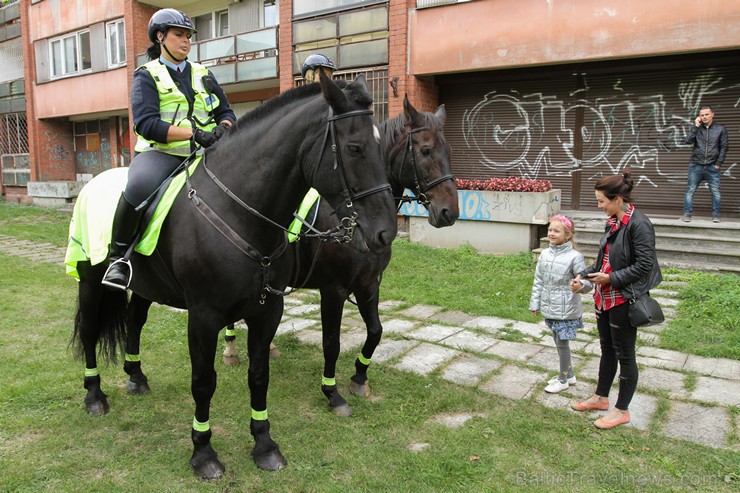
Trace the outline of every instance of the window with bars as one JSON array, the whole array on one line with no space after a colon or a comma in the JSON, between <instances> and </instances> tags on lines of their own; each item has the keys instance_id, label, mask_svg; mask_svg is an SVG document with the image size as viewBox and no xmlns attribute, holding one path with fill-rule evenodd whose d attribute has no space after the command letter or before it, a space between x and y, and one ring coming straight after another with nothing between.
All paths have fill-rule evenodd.
<instances>
[{"instance_id":1,"label":"window with bars","mask_svg":"<svg viewBox=\"0 0 740 493\"><path fill-rule=\"evenodd\" d=\"M372 107L376 121L381 123L388 119L388 68L376 68L372 69L335 72L332 77L336 80L344 80L351 83L360 73L364 75L370 92L373 99L373 103ZM296 80L296 85L301 85L305 84L305 80L299 77Z\"/></svg>"},{"instance_id":2,"label":"window with bars","mask_svg":"<svg viewBox=\"0 0 740 493\"><path fill-rule=\"evenodd\" d=\"M29 153L28 136L26 116L24 113L15 113L13 114L6 114L0 115L0 154L25 154Z\"/></svg>"}]
</instances>

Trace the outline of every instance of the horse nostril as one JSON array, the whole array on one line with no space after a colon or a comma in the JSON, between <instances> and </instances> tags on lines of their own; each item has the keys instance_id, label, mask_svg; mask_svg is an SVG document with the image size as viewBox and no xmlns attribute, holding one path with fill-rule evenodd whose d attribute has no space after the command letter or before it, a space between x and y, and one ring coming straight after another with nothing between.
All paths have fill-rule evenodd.
<instances>
[{"instance_id":1,"label":"horse nostril","mask_svg":"<svg viewBox=\"0 0 740 493\"><path fill-rule=\"evenodd\" d=\"M383 231L379 233L378 238L378 242L379 244L384 246L385 247L389 247L392 243L396 235L395 234L388 231Z\"/></svg>"}]
</instances>

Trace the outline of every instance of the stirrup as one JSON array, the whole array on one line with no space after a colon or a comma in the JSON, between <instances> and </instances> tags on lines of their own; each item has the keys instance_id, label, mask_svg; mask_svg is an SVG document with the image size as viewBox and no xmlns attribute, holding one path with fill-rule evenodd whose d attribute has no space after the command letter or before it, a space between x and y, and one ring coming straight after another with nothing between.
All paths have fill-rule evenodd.
<instances>
[{"instance_id":1,"label":"stirrup","mask_svg":"<svg viewBox=\"0 0 740 493\"><path fill-rule=\"evenodd\" d=\"M110 264L106 270L103 278L100 284L116 289L126 291L130 284L131 280L133 276L133 268L130 260L124 258L120 258L110 263ZM128 272L127 281L125 286L108 281L106 279L112 267L118 263L122 263L128 268Z\"/></svg>"}]
</instances>

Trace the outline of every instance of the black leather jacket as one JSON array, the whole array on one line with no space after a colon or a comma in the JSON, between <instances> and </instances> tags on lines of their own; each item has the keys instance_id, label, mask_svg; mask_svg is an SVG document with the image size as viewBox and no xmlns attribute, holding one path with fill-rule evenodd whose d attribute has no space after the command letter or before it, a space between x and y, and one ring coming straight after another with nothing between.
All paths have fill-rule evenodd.
<instances>
[{"instance_id":1,"label":"black leather jacket","mask_svg":"<svg viewBox=\"0 0 740 493\"><path fill-rule=\"evenodd\" d=\"M581 275L584 279L589 273L598 272L602 264L604 255L604 248L609 242L609 259L612 269L610 277L612 287L618 288L625 299L630 299L648 292L659 284L662 280L662 274L657 259L654 228L648 217L635 209L626 227L620 228L611 234L608 223L605 230L605 234L600 241L600 249L595 263L588 267Z\"/></svg>"},{"instance_id":2,"label":"black leather jacket","mask_svg":"<svg viewBox=\"0 0 740 493\"><path fill-rule=\"evenodd\" d=\"M692 125L684 141L684 144L693 144L693 148L690 162L694 164L705 165L723 165L728 149L728 134L725 126L717 123L713 123L708 128L703 124L698 127Z\"/></svg>"}]
</instances>

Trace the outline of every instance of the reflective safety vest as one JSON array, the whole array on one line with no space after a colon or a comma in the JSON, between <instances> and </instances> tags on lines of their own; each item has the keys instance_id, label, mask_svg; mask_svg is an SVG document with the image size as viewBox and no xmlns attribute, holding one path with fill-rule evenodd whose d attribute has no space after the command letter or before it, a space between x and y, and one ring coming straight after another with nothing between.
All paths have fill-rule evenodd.
<instances>
[{"instance_id":1,"label":"reflective safety vest","mask_svg":"<svg viewBox=\"0 0 740 493\"><path fill-rule=\"evenodd\" d=\"M208 75L208 69L197 63L189 62L191 66L191 83L194 93L194 104L191 112L190 104L185 96L178 88L169 73L167 67L158 60L152 60L139 68L149 72L155 82L159 95L161 119L171 124L185 128L192 128L192 121L188 118L189 114L193 115L197 127L206 131L210 131L216 126L218 122L212 121L206 125L201 125L197 122L207 122L211 117L214 108L219 107L220 101L216 95L208 92L204 85L203 78ZM141 152L155 150L173 155L185 157L191 154L191 141L187 140L164 143L148 140L137 133L138 139L134 151ZM203 152L202 148L199 152Z\"/></svg>"}]
</instances>

